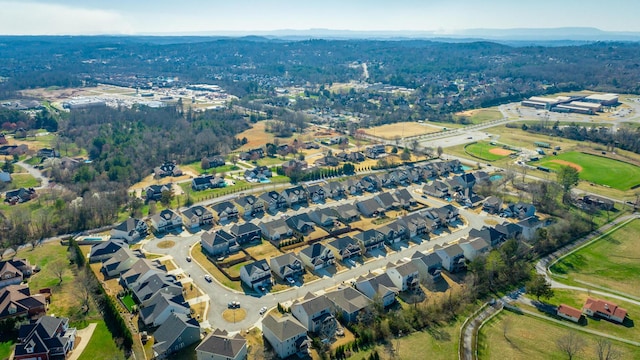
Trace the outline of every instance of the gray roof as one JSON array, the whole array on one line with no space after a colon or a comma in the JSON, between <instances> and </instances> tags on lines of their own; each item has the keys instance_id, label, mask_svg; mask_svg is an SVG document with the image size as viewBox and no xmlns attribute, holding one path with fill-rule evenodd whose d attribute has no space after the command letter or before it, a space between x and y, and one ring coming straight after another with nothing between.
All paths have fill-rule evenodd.
<instances>
[{"instance_id":1,"label":"gray roof","mask_svg":"<svg viewBox=\"0 0 640 360\"><path fill-rule=\"evenodd\" d=\"M395 266L395 269L399 272L401 276L407 276L418 272L418 268L416 266L413 262L406 262L404 263L400 263Z\"/></svg>"},{"instance_id":2,"label":"gray roof","mask_svg":"<svg viewBox=\"0 0 640 360\"><path fill-rule=\"evenodd\" d=\"M257 272L267 272L271 271L269 265L265 259L262 259L249 264L243 266L246 272L250 275Z\"/></svg>"},{"instance_id":3,"label":"gray roof","mask_svg":"<svg viewBox=\"0 0 640 360\"><path fill-rule=\"evenodd\" d=\"M429 268L435 266L442 266L441 262L441 258L435 253L433 252L428 254L420 253L422 252L417 252L412 255L412 259L417 260L415 261L420 261Z\"/></svg>"},{"instance_id":4,"label":"gray roof","mask_svg":"<svg viewBox=\"0 0 640 360\"><path fill-rule=\"evenodd\" d=\"M313 244L308 246L304 248L300 251L300 253L305 255L311 259L313 259L317 257L322 255L325 250L327 249L326 246L320 243L315 243Z\"/></svg>"},{"instance_id":5,"label":"gray roof","mask_svg":"<svg viewBox=\"0 0 640 360\"><path fill-rule=\"evenodd\" d=\"M169 209L164 209L159 213L152 216L151 219L156 222L158 222L163 219L166 221L169 221L179 216L176 213Z\"/></svg>"},{"instance_id":6,"label":"gray roof","mask_svg":"<svg viewBox=\"0 0 640 360\"><path fill-rule=\"evenodd\" d=\"M310 293L308 293L302 301L294 303L292 306L293 307L301 306L304 310L306 314L310 316L327 309L331 310L332 305L328 298L324 295L315 296Z\"/></svg>"},{"instance_id":7,"label":"gray roof","mask_svg":"<svg viewBox=\"0 0 640 360\"><path fill-rule=\"evenodd\" d=\"M252 205L256 203L257 199L255 196L248 194L250 195L243 196L235 199L236 204L237 204L243 207L249 204L250 205Z\"/></svg>"},{"instance_id":8,"label":"gray roof","mask_svg":"<svg viewBox=\"0 0 640 360\"><path fill-rule=\"evenodd\" d=\"M291 265L295 263L296 261L300 263L300 270L302 270L302 265L300 260L295 254L291 253L287 253L270 259L270 265L273 271L281 275L285 273L281 270L288 267L291 268Z\"/></svg>"},{"instance_id":9,"label":"gray roof","mask_svg":"<svg viewBox=\"0 0 640 360\"><path fill-rule=\"evenodd\" d=\"M222 229L218 229L217 231L213 232L206 232L201 235L201 240L207 244L212 247L226 243L235 242L235 236Z\"/></svg>"},{"instance_id":10,"label":"gray roof","mask_svg":"<svg viewBox=\"0 0 640 360\"><path fill-rule=\"evenodd\" d=\"M530 227L528 228L534 227L541 223L541 222L537 216L531 216L517 223L519 224L516 224L522 227Z\"/></svg>"},{"instance_id":11,"label":"gray roof","mask_svg":"<svg viewBox=\"0 0 640 360\"><path fill-rule=\"evenodd\" d=\"M242 236L257 231L261 231L259 227L256 225L250 222L244 222L246 223L238 224L234 224L230 229L230 233L237 236Z\"/></svg>"},{"instance_id":12,"label":"gray roof","mask_svg":"<svg viewBox=\"0 0 640 360\"><path fill-rule=\"evenodd\" d=\"M216 213L229 212L234 212L238 211L234 204L229 201L224 201L219 203L218 203L211 206L211 207Z\"/></svg>"},{"instance_id":13,"label":"gray roof","mask_svg":"<svg viewBox=\"0 0 640 360\"><path fill-rule=\"evenodd\" d=\"M231 358L235 358L242 349L246 346L247 342L239 333L234 336L229 336L225 330L216 329L196 347L196 352L205 352L223 357Z\"/></svg>"},{"instance_id":14,"label":"gray roof","mask_svg":"<svg viewBox=\"0 0 640 360\"><path fill-rule=\"evenodd\" d=\"M277 232L282 235L290 231L290 229L287 224L285 220L279 217L278 219L266 222L260 222L260 226L268 235L272 235L272 234Z\"/></svg>"},{"instance_id":15,"label":"gray roof","mask_svg":"<svg viewBox=\"0 0 640 360\"><path fill-rule=\"evenodd\" d=\"M359 217L360 213L355 205L347 203L336 207L334 209L338 214L341 217L346 219L354 217Z\"/></svg>"},{"instance_id":16,"label":"gray roof","mask_svg":"<svg viewBox=\"0 0 640 360\"><path fill-rule=\"evenodd\" d=\"M459 256L463 255L463 251L461 247L457 244L452 244L445 247L439 246L434 247L434 250L439 251L437 250L441 250L443 251L451 258L456 257L454 256Z\"/></svg>"},{"instance_id":17,"label":"gray roof","mask_svg":"<svg viewBox=\"0 0 640 360\"><path fill-rule=\"evenodd\" d=\"M364 200L357 203L356 206L366 215L376 213L374 212L381 210L385 210L381 206L375 199L376 198L369 198L371 199Z\"/></svg>"},{"instance_id":18,"label":"gray roof","mask_svg":"<svg viewBox=\"0 0 640 360\"><path fill-rule=\"evenodd\" d=\"M399 202L404 203L408 203L415 200L413 197L406 188L401 188L403 189L396 190L393 195Z\"/></svg>"},{"instance_id":19,"label":"gray roof","mask_svg":"<svg viewBox=\"0 0 640 360\"><path fill-rule=\"evenodd\" d=\"M489 243L484 239L480 237L475 238L465 241L475 250L481 250L485 249L489 247Z\"/></svg>"},{"instance_id":20,"label":"gray roof","mask_svg":"<svg viewBox=\"0 0 640 360\"><path fill-rule=\"evenodd\" d=\"M203 215L207 214L211 214L211 212L207 209L202 206L197 205L189 208L183 211L182 213L185 217L190 218L194 216L202 217Z\"/></svg>"},{"instance_id":21,"label":"gray roof","mask_svg":"<svg viewBox=\"0 0 640 360\"><path fill-rule=\"evenodd\" d=\"M110 240L102 242L92 246L90 252L90 257L101 256L113 254L119 250L124 247L129 247L124 240L114 239L110 239Z\"/></svg>"},{"instance_id":22,"label":"gray roof","mask_svg":"<svg viewBox=\"0 0 640 360\"><path fill-rule=\"evenodd\" d=\"M113 229L129 233L137 228L138 223L142 221L142 220L137 219L133 218L128 218L128 219L124 221L115 227Z\"/></svg>"},{"instance_id":23,"label":"gray roof","mask_svg":"<svg viewBox=\"0 0 640 360\"><path fill-rule=\"evenodd\" d=\"M326 245L330 246L334 247L333 248L341 250L346 248L350 245L358 245L357 241L352 238L348 236L344 236L346 237L337 238L331 241Z\"/></svg>"},{"instance_id":24,"label":"gray roof","mask_svg":"<svg viewBox=\"0 0 640 360\"><path fill-rule=\"evenodd\" d=\"M199 324L196 319L190 318L182 314L172 313L169 317L153 334L155 342L153 346L154 351L159 354L164 354L179 337L181 337L184 331L190 328L195 329L199 332ZM185 344L186 347L191 344Z\"/></svg>"},{"instance_id":25,"label":"gray roof","mask_svg":"<svg viewBox=\"0 0 640 360\"><path fill-rule=\"evenodd\" d=\"M263 319L262 324L263 328L269 329L282 343L287 340L298 336L307 334L307 330L299 321L289 314L284 315L281 317L276 317L270 314Z\"/></svg>"},{"instance_id":26,"label":"gray roof","mask_svg":"<svg viewBox=\"0 0 640 360\"><path fill-rule=\"evenodd\" d=\"M335 304L335 306L349 313L354 313L365 308L371 304L372 300L368 298L364 295L358 291L351 287L346 287L346 288L332 292L326 294L328 299Z\"/></svg>"},{"instance_id":27,"label":"gray roof","mask_svg":"<svg viewBox=\"0 0 640 360\"><path fill-rule=\"evenodd\" d=\"M160 315L167 307L171 306L182 307L189 310L189 306L182 295L183 294L175 295L160 292L155 294L150 298L150 302L144 307L140 309L140 315L145 323L152 323L155 321L156 317Z\"/></svg>"}]
</instances>

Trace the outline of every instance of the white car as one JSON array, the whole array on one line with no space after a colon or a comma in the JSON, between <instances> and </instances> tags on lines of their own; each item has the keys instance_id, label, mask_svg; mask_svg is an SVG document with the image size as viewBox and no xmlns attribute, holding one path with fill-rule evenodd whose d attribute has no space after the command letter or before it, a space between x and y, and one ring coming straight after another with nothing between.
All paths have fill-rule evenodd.
<instances>
[{"instance_id":1,"label":"white car","mask_svg":"<svg viewBox=\"0 0 640 360\"><path fill-rule=\"evenodd\" d=\"M267 307L262 307L259 312L260 315L264 315L266 313L267 309Z\"/></svg>"},{"instance_id":2,"label":"white car","mask_svg":"<svg viewBox=\"0 0 640 360\"><path fill-rule=\"evenodd\" d=\"M208 282L212 282L212 278L211 276L207 274L208 275L204 275L204 279Z\"/></svg>"}]
</instances>

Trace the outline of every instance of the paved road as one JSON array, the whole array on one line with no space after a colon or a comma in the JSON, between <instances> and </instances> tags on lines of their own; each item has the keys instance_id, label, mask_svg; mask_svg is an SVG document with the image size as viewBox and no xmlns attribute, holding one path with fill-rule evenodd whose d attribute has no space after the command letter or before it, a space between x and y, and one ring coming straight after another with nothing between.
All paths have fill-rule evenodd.
<instances>
[{"instance_id":1,"label":"paved road","mask_svg":"<svg viewBox=\"0 0 640 360\"><path fill-rule=\"evenodd\" d=\"M215 281L209 283L204 280L204 276L207 272L193 261L189 263L186 259L193 245L199 241L201 235L184 232L177 236L166 236L161 239L154 239L144 244L144 250L154 253L173 255L175 263L193 278L194 283L210 296L210 305L207 317L210 324L225 324L225 328L229 331L237 331L259 325L261 318L257 311L263 306L270 308L274 307L279 303L287 303L303 296L309 292L317 293L344 283L349 283L357 277L380 269L390 262L395 262L403 258L411 256L415 251L426 251L431 249L437 244L443 244L453 242L467 236L471 228L480 228L485 224L483 218L474 213L460 208L460 215L467 220L468 224L455 229L450 233L445 233L428 241L402 248L395 252L381 253L373 260L332 276L328 275L301 287L294 287L278 293L270 293L260 297L249 295L230 289ZM225 323L221 315L227 307L228 301L239 301L244 308L248 310L247 317L243 320L234 324ZM158 242L164 240L174 240L177 245L169 249L162 249L157 247ZM427 204L431 206L441 206L447 203L428 198ZM336 206L335 202L323 206ZM408 187L413 192L417 186ZM354 197L342 201L354 201ZM302 207L298 212L309 210ZM370 197L374 195L366 195L361 198Z\"/></svg>"},{"instance_id":2,"label":"paved road","mask_svg":"<svg viewBox=\"0 0 640 360\"><path fill-rule=\"evenodd\" d=\"M43 176L41 172L37 169L29 164L23 161L19 161L15 163L24 168L29 174L35 178L40 181L40 186L35 189L43 189L48 187L49 185L49 180L47 177Z\"/></svg>"}]
</instances>

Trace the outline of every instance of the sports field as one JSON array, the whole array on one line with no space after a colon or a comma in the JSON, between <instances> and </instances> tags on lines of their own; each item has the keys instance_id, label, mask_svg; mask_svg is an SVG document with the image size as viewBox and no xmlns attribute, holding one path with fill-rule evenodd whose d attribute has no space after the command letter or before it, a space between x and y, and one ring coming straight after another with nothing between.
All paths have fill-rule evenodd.
<instances>
[{"instance_id":1,"label":"sports field","mask_svg":"<svg viewBox=\"0 0 640 360\"><path fill-rule=\"evenodd\" d=\"M611 233L607 234L589 245L569 255L554 265L551 269L554 273L567 276L572 280L579 280L635 296L640 297L640 240L637 236L640 232L640 220L634 220Z\"/></svg>"},{"instance_id":2,"label":"sports field","mask_svg":"<svg viewBox=\"0 0 640 360\"><path fill-rule=\"evenodd\" d=\"M400 122L402 123L387 124L366 129L365 130L366 134L379 137L386 139L393 140L397 138L421 135L442 131L442 128L425 124L414 122Z\"/></svg>"},{"instance_id":3,"label":"sports field","mask_svg":"<svg viewBox=\"0 0 640 360\"><path fill-rule=\"evenodd\" d=\"M575 151L563 153L556 156L550 156L534 163L537 166L542 166L557 171L563 166L568 165L577 168L580 172L580 179L624 191L632 188L640 183L640 167L624 162L607 158L602 156L598 156Z\"/></svg>"},{"instance_id":4,"label":"sports field","mask_svg":"<svg viewBox=\"0 0 640 360\"><path fill-rule=\"evenodd\" d=\"M480 109L468 110L461 112L456 113L455 115L460 117L462 116L466 117L474 124L478 124L489 121L496 120L503 118L502 113L495 108L488 108L484 109Z\"/></svg>"},{"instance_id":5,"label":"sports field","mask_svg":"<svg viewBox=\"0 0 640 360\"><path fill-rule=\"evenodd\" d=\"M513 151L499 147L501 146L492 145L488 142L474 142L476 143L471 143L465 146L465 152L475 157L488 161L494 161L499 160L513 153Z\"/></svg>"}]
</instances>

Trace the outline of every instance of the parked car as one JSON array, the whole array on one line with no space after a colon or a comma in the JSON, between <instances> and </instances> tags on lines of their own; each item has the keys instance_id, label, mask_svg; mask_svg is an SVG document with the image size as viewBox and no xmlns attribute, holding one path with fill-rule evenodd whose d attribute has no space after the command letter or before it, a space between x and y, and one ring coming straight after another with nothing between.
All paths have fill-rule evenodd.
<instances>
[{"instance_id":1,"label":"parked car","mask_svg":"<svg viewBox=\"0 0 640 360\"><path fill-rule=\"evenodd\" d=\"M266 313L267 309L267 307L262 307L259 312L260 315L264 315Z\"/></svg>"},{"instance_id":2,"label":"parked car","mask_svg":"<svg viewBox=\"0 0 640 360\"><path fill-rule=\"evenodd\" d=\"M207 275L204 276L204 279L208 282L212 282L212 278L211 276L207 274Z\"/></svg>"},{"instance_id":3,"label":"parked car","mask_svg":"<svg viewBox=\"0 0 640 360\"><path fill-rule=\"evenodd\" d=\"M189 256L187 256L186 259L187 262L191 262L192 260L193 259Z\"/></svg>"},{"instance_id":4,"label":"parked car","mask_svg":"<svg viewBox=\"0 0 640 360\"><path fill-rule=\"evenodd\" d=\"M295 280L293 278L289 277L287 277L286 280L290 285L294 285L295 284Z\"/></svg>"}]
</instances>

